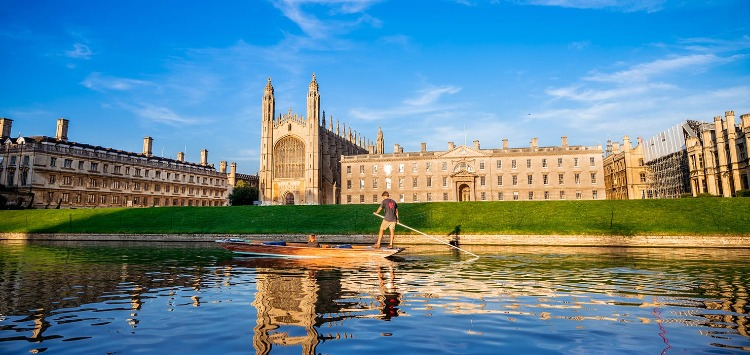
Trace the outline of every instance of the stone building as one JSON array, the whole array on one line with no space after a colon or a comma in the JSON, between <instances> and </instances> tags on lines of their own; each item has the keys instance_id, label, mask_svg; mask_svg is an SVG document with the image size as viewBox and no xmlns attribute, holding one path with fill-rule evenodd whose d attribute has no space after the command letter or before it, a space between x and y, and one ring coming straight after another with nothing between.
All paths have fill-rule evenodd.
<instances>
[{"instance_id":1,"label":"stone building","mask_svg":"<svg viewBox=\"0 0 750 355\"><path fill-rule=\"evenodd\" d=\"M736 126L734 111L725 111L725 120L720 116L715 116L713 123L701 123L695 136L686 138L689 173L693 196L704 193L726 197L732 197L737 191L750 189L750 170L748 158L750 154L750 114L742 114L740 125Z\"/></svg>"},{"instance_id":2,"label":"stone building","mask_svg":"<svg viewBox=\"0 0 750 355\"><path fill-rule=\"evenodd\" d=\"M142 153L130 152L68 141L68 119L58 118L56 137L38 136L11 138L12 119L0 118L0 183L9 203L24 207L47 208L81 208L171 206L222 206L227 204L227 196L231 189L226 172L220 172L208 163L208 151L204 149L201 153L200 163L185 162L184 152L178 153L176 160L152 155L152 137L144 137Z\"/></svg>"},{"instance_id":3,"label":"stone building","mask_svg":"<svg viewBox=\"0 0 750 355\"><path fill-rule=\"evenodd\" d=\"M269 78L265 88L262 103L261 147L259 181L260 201L265 204L335 204L340 202L341 176L340 157L344 155L362 154L368 152L366 140L354 130L336 122L335 128L332 116L326 128L326 116L320 109L320 94L315 75L313 74L307 97L306 117L293 113L291 107L287 113L276 116L274 89Z\"/></svg>"},{"instance_id":4,"label":"stone building","mask_svg":"<svg viewBox=\"0 0 750 355\"><path fill-rule=\"evenodd\" d=\"M649 177L648 170L644 162L642 140L638 137L638 144L633 148L629 136L624 136L622 146L617 142L608 141L603 162L604 180L607 199L621 200L628 199L643 199L650 186L648 181Z\"/></svg>"},{"instance_id":5,"label":"stone building","mask_svg":"<svg viewBox=\"0 0 750 355\"><path fill-rule=\"evenodd\" d=\"M382 191L390 191L391 198L401 202L484 201L523 200L592 200L605 198L605 188L602 164L602 146L568 146L567 137L562 137L561 146L539 147L537 138L532 139L530 146L523 148L509 148L507 138L500 149L481 149L478 141L473 141L473 146L459 145L449 142L446 151L428 151L425 143L421 143L421 151L404 153L401 145L394 145L394 152L389 154L374 153L342 156L342 203L347 204L379 203Z\"/></svg>"},{"instance_id":6,"label":"stone building","mask_svg":"<svg viewBox=\"0 0 750 355\"><path fill-rule=\"evenodd\" d=\"M604 160L605 181L608 199L673 198L678 198L687 194L694 196L704 193L719 196L730 197L740 190L747 190L750 183L750 177L748 140L750 142L750 114L742 115L740 125L736 125L734 111L725 111L726 120L717 115L712 123L689 120L685 120L654 136L638 144L636 148L629 149L629 139L625 140L622 151L618 153L619 149L618 143L608 144L607 155Z\"/></svg>"}]
</instances>

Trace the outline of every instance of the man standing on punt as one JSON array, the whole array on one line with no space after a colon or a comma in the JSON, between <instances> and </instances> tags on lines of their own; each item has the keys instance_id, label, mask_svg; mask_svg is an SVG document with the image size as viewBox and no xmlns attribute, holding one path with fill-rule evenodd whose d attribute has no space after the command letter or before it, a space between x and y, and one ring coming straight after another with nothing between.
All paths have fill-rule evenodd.
<instances>
[{"instance_id":1,"label":"man standing on punt","mask_svg":"<svg viewBox=\"0 0 750 355\"><path fill-rule=\"evenodd\" d=\"M380 248L383 233L385 229L390 229L390 239L389 248L393 248L394 237L395 233L395 226L398 222L398 206L395 200L389 198L389 194L387 190L382 193L383 199L375 214L379 214L382 209L384 212L384 217L379 230L377 242L373 247Z\"/></svg>"}]
</instances>

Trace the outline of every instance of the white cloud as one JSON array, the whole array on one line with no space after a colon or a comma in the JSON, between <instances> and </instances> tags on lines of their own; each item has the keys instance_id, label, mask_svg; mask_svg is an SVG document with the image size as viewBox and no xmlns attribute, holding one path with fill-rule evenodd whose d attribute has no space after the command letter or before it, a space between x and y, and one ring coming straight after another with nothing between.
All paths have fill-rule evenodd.
<instances>
[{"instance_id":1,"label":"white cloud","mask_svg":"<svg viewBox=\"0 0 750 355\"><path fill-rule=\"evenodd\" d=\"M415 106L422 106L431 105L440 99L440 97L446 94L454 94L459 92L462 88L451 86L444 86L440 87L431 88L419 91L419 96L411 99L405 100L404 103L408 105Z\"/></svg>"},{"instance_id":2,"label":"white cloud","mask_svg":"<svg viewBox=\"0 0 750 355\"><path fill-rule=\"evenodd\" d=\"M69 58L89 60L94 54L88 46L84 44L80 43L74 43L74 49L69 51L65 51L65 56L69 57Z\"/></svg>"},{"instance_id":3,"label":"white cloud","mask_svg":"<svg viewBox=\"0 0 750 355\"><path fill-rule=\"evenodd\" d=\"M317 39L328 38L336 34L349 31L352 28L363 23L369 23L376 27L381 26L380 21L362 13L368 8L381 0L278 0L271 3L284 14L283 15L292 21L306 34L312 38ZM324 6L329 8L332 15L349 15L362 14L358 17L344 21L330 18L323 20L316 17L310 13L304 11L302 7L311 5Z\"/></svg>"},{"instance_id":4,"label":"white cloud","mask_svg":"<svg viewBox=\"0 0 750 355\"><path fill-rule=\"evenodd\" d=\"M674 85L662 83L654 83L650 84L642 84L611 89L582 89L581 86L575 86L550 89L545 91L548 95L555 99L566 99L581 102L587 102L622 99L647 93L653 90L670 90L675 89Z\"/></svg>"},{"instance_id":5,"label":"white cloud","mask_svg":"<svg viewBox=\"0 0 750 355\"><path fill-rule=\"evenodd\" d=\"M159 123L163 123L173 125L191 125L196 124L200 121L198 119L180 116L172 110L166 107L155 106L149 104L145 104L139 107L131 107L130 109L138 116L146 120Z\"/></svg>"},{"instance_id":6,"label":"white cloud","mask_svg":"<svg viewBox=\"0 0 750 355\"><path fill-rule=\"evenodd\" d=\"M514 2L522 4L541 6L548 6L572 8L585 9L606 9L623 11L628 12L635 12L639 11L654 12L662 10L667 0L518 0Z\"/></svg>"},{"instance_id":7,"label":"white cloud","mask_svg":"<svg viewBox=\"0 0 750 355\"><path fill-rule=\"evenodd\" d=\"M150 82L136 79L122 78L107 76L94 72L87 77L81 84L90 89L97 91L107 91L111 90L118 91L125 91L144 86L153 86L154 84Z\"/></svg>"},{"instance_id":8,"label":"white cloud","mask_svg":"<svg viewBox=\"0 0 750 355\"><path fill-rule=\"evenodd\" d=\"M740 55L736 55L724 58L711 54L695 54L691 55L674 56L666 59L661 59L650 62L635 65L626 70L612 73L594 73L582 79L589 81L621 83L630 82L647 81L653 77L677 71L685 70L698 71L715 64L721 64L730 62L745 57Z\"/></svg>"},{"instance_id":9,"label":"white cloud","mask_svg":"<svg viewBox=\"0 0 750 355\"><path fill-rule=\"evenodd\" d=\"M576 50L581 50L591 45L591 41L587 40L585 41L583 41L573 42L568 45L568 48Z\"/></svg>"},{"instance_id":10,"label":"white cloud","mask_svg":"<svg viewBox=\"0 0 750 355\"><path fill-rule=\"evenodd\" d=\"M414 98L405 100L399 105L384 109L357 108L350 110L349 114L356 119L369 120L378 120L392 118L407 117L454 110L458 106L439 103L440 98L447 94L457 94L462 88L451 86L442 86L440 87L432 87L427 89L419 90Z\"/></svg>"}]
</instances>

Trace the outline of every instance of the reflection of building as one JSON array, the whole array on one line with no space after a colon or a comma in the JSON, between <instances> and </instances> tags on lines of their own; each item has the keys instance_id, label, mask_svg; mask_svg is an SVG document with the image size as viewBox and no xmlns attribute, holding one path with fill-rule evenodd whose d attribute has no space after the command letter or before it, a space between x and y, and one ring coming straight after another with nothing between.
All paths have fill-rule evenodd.
<instances>
[{"instance_id":1,"label":"reflection of building","mask_svg":"<svg viewBox=\"0 0 750 355\"><path fill-rule=\"evenodd\" d=\"M24 207L102 207L159 206L226 206L229 187L225 171L218 172L208 162L208 151L202 149L200 163L185 162L184 152L179 152L176 160L152 155L152 137L145 137L141 154L68 141L68 120L62 118L57 121L57 132L55 137L39 136L11 138L10 133L12 120L3 117L0 121L2 147L0 151L0 184L17 192L24 192L26 200L16 202Z\"/></svg>"},{"instance_id":2,"label":"reflection of building","mask_svg":"<svg viewBox=\"0 0 750 355\"><path fill-rule=\"evenodd\" d=\"M530 200L587 200L604 198L604 189L601 146L568 146L567 137L563 137L561 146L540 147L535 137L528 148L509 148L507 139L503 139L503 147L498 149L481 149L478 140L470 147L449 142L447 151L428 151L424 142L420 152L405 152L397 143L392 154L363 154L342 157L343 203L378 203L381 191L388 190L393 198L401 202Z\"/></svg>"},{"instance_id":3,"label":"reflection of building","mask_svg":"<svg viewBox=\"0 0 750 355\"><path fill-rule=\"evenodd\" d=\"M643 152L643 145L639 137L637 147L632 147L629 136L624 136L622 146L617 142L608 141L606 149L606 155L603 162L604 177L607 199L641 199L649 185L647 180L648 172L644 163Z\"/></svg>"},{"instance_id":4,"label":"reflection of building","mask_svg":"<svg viewBox=\"0 0 750 355\"><path fill-rule=\"evenodd\" d=\"M726 120L722 120L722 116L716 116L713 123L703 123L698 127L696 136L687 138L687 153L693 196L703 193L727 197L731 197L736 191L750 189L750 165L748 161L750 154L750 114L742 115L739 127L735 127L735 116L733 111L725 112Z\"/></svg>"},{"instance_id":5,"label":"reflection of building","mask_svg":"<svg viewBox=\"0 0 750 355\"><path fill-rule=\"evenodd\" d=\"M258 275L256 296L252 304L256 307L258 316L254 330L253 345L257 354L269 354L273 345L292 346L302 346L302 354L316 354L315 350L318 343L318 334L315 328L317 292L318 286L315 279L311 277L287 277L271 273ZM302 329L302 334L294 329Z\"/></svg>"},{"instance_id":6,"label":"reflection of building","mask_svg":"<svg viewBox=\"0 0 750 355\"><path fill-rule=\"evenodd\" d=\"M274 90L269 79L264 92L262 109L261 158L259 178L260 201L267 204L334 204L339 202L340 197L341 175L339 158L343 155L366 153L365 140L349 127L348 133L345 125L342 129L338 122L334 128L332 116L326 129L326 117L320 110L320 96L316 79L314 74L309 86L307 100L307 118L293 113L290 107L288 114L275 116L275 101Z\"/></svg>"}]
</instances>

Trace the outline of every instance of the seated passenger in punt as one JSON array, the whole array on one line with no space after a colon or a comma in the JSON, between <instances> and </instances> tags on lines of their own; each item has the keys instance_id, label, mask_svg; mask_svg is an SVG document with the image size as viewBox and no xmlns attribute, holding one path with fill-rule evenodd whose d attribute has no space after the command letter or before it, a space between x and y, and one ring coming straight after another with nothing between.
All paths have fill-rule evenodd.
<instances>
[{"instance_id":1,"label":"seated passenger in punt","mask_svg":"<svg viewBox=\"0 0 750 355\"><path fill-rule=\"evenodd\" d=\"M316 248L320 247L320 245L317 240L317 238L315 234L310 234L308 238L307 245L308 247L312 247Z\"/></svg>"}]
</instances>

